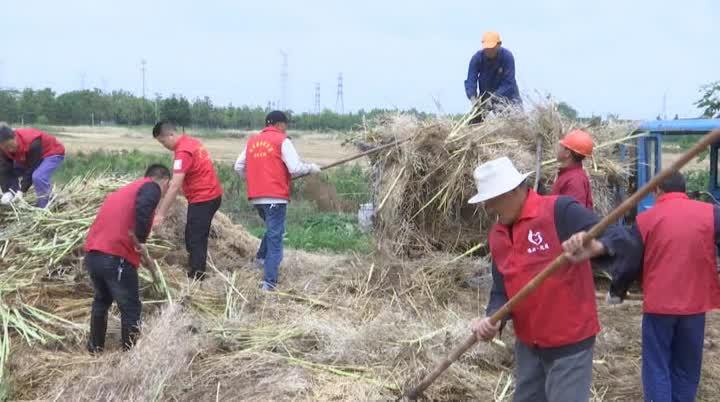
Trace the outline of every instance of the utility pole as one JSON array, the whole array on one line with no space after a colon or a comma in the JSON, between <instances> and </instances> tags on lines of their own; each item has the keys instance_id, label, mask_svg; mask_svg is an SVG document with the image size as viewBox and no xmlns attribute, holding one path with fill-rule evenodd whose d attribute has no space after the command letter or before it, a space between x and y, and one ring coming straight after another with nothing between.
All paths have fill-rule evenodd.
<instances>
[{"instance_id":1,"label":"utility pole","mask_svg":"<svg viewBox=\"0 0 720 402\"><path fill-rule=\"evenodd\" d=\"M147 63L145 59L142 59L141 62L142 82L142 98L145 99L146 95L146 65Z\"/></svg>"},{"instance_id":2,"label":"utility pole","mask_svg":"<svg viewBox=\"0 0 720 402\"><path fill-rule=\"evenodd\" d=\"M288 55L284 50L280 50L283 60L281 68L281 95L278 106L279 110L287 111L288 107L288 100L287 96L288 88L288 75L289 77L288 68Z\"/></svg>"},{"instance_id":3,"label":"utility pole","mask_svg":"<svg viewBox=\"0 0 720 402\"><path fill-rule=\"evenodd\" d=\"M315 105L314 109L316 114L320 114L322 110L321 109L320 88L320 83L316 83L315 86Z\"/></svg>"},{"instance_id":4,"label":"utility pole","mask_svg":"<svg viewBox=\"0 0 720 402\"><path fill-rule=\"evenodd\" d=\"M336 103L336 112L340 114L344 114L344 105L343 82L343 77L342 73L339 73L338 78L337 90Z\"/></svg>"}]
</instances>

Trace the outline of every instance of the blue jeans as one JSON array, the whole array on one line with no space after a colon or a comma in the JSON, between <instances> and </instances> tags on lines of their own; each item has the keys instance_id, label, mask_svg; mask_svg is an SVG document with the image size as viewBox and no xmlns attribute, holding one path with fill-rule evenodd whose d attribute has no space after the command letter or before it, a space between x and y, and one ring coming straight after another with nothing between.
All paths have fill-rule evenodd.
<instances>
[{"instance_id":1,"label":"blue jeans","mask_svg":"<svg viewBox=\"0 0 720 402\"><path fill-rule=\"evenodd\" d=\"M701 372L705 323L705 314L685 315L664 315L647 313L643 315L642 328L642 377L645 401L650 402L690 402L695 400Z\"/></svg>"},{"instance_id":2,"label":"blue jeans","mask_svg":"<svg viewBox=\"0 0 720 402\"><path fill-rule=\"evenodd\" d=\"M40 208L45 208L49 201L52 188L52 175L60 166L64 160L64 155L53 155L43 159L37 167L32 173L32 184L34 185L37 198L37 206ZM13 172L15 176L10 184L10 188L16 192L19 188L19 184L18 179L25 174L26 169L21 167L16 166Z\"/></svg>"},{"instance_id":3,"label":"blue jeans","mask_svg":"<svg viewBox=\"0 0 720 402\"><path fill-rule=\"evenodd\" d=\"M283 257L283 240L285 229L285 222L286 218L287 204L258 204L254 206L265 223L266 230L255 258L264 260L264 283L270 287L276 287L278 280L279 267Z\"/></svg>"},{"instance_id":4,"label":"blue jeans","mask_svg":"<svg viewBox=\"0 0 720 402\"><path fill-rule=\"evenodd\" d=\"M139 295L139 285L137 269L119 257L95 251L91 251L85 255L85 265L94 286L94 295L92 307L88 348L91 352L101 352L104 348L108 311L114 300L121 314L121 334L124 349L129 349L134 343L139 332L140 318L142 307Z\"/></svg>"}]
</instances>

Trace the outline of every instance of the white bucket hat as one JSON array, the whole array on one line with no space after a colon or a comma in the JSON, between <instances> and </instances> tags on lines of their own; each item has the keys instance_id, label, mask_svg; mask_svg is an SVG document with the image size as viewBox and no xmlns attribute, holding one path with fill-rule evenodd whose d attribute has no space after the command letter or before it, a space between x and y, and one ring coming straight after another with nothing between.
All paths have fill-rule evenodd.
<instances>
[{"instance_id":1,"label":"white bucket hat","mask_svg":"<svg viewBox=\"0 0 720 402\"><path fill-rule=\"evenodd\" d=\"M478 193L467 202L472 204L483 202L508 192L514 189L522 183L530 174L520 174L508 157L502 157L477 166L473 174Z\"/></svg>"}]
</instances>

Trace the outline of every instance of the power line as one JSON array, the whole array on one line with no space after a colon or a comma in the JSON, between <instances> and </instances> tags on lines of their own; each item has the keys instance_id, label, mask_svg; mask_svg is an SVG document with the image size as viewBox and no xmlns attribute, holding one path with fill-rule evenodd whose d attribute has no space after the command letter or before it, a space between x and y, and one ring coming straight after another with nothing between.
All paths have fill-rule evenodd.
<instances>
[{"instance_id":1,"label":"power line","mask_svg":"<svg viewBox=\"0 0 720 402\"><path fill-rule=\"evenodd\" d=\"M342 73L339 73L338 78L337 90L336 103L336 112L340 114L344 114L344 105L343 82L343 77Z\"/></svg>"},{"instance_id":2,"label":"power line","mask_svg":"<svg viewBox=\"0 0 720 402\"><path fill-rule=\"evenodd\" d=\"M315 105L314 109L316 114L318 114L321 112L321 108L320 87L320 83L316 83L315 86Z\"/></svg>"},{"instance_id":3,"label":"power line","mask_svg":"<svg viewBox=\"0 0 720 402\"><path fill-rule=\"evenodd\" d=\"M281 97L279 102L279 110L287 110L288 106L287 100L288 82L288 55L284 50L280 50L283 60L281 68Z\"/></svg>"},{"instance_id":4,"label":"power line","mask_svg":"<svg viewBox=\"0 0 720 402\"><path fill-rule=\"evenodd\" d=\"M145 99L146 97L146 67L147 63L145 59L142 59L141 62L142 82L142 98Z\"/></svg>"}]
</instances>

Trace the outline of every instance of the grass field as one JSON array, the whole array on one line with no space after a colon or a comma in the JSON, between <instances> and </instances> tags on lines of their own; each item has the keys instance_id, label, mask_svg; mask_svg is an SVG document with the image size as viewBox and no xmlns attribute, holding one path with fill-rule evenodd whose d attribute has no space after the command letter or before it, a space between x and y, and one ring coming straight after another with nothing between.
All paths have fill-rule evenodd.
<instances>
[{"instance_id":1,"label":"grass field","mask_svg":"<svg viewBox=\"0 0 720 402\"><path fill-rule=\"evenodd\" d=\"M338 210L319 209L316 201L307 195L316 193L306 190L305 178L293 183L294 189L293 199L288 210L286 232L286 245L294 248L335 252L366 252L371 249L371 237L359 231L355 213ZM171 155L167 153L154 154L137 151L110 151L96 150L91 152L79 152L69 155L55 177L58 183L64 183L77 176L99 174L104 172L132 177L141 176L148 164L160 162L170 167ZM230 215L235 222L242 224L252 233L259 236L264 232L263 223L247 200L244 181L236 175L229 163L220 161L215 164L225 192L221 210ZM324 174L318 182L337 189L337 198L352 211L369 196L368 180L363 169L358 164L336 168Z\"/></svg>"},{"instance_id":2,"label":"grass field","mask_svg":"<svg viewBox=\"0 0 720 402\"><path fill-rule=\"evenodd\" d=\"M66 147L69 154L80 152L91 152L97 150L136 150L152 153L168 153L165 149L151 137L152 127L106 127L74 126L70 127L48 126L42 128L51 134L57 135ZM320 164L327 164L357 152L353 147L341 145L344 138L344 134L338 133L292 132L289 132L294 144L302 158ZM203 142L215 160L232 163L244 148L247 138L252 132L233 130L188 130L189 134L204 138Z\"/></svg>"}]
</instances>

